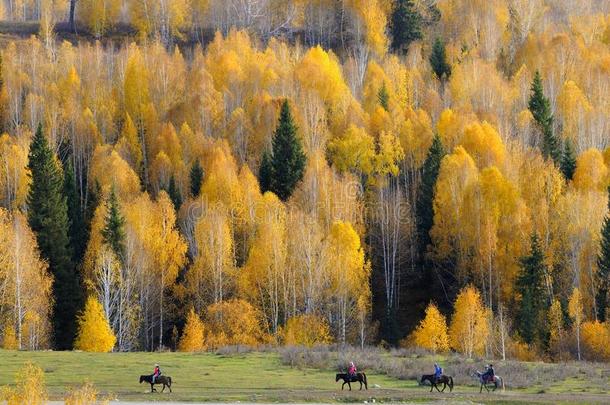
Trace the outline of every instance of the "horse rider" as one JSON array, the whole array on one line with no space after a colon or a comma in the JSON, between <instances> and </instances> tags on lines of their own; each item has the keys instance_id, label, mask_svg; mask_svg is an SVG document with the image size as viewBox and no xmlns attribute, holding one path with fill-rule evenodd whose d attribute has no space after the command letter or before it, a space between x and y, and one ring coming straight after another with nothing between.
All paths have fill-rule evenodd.
<instances>
[{"instance_id":1,"label":"horse rider","mask_svg":"<svg viewBox=\"0 0 610 405\"><path fill-rule=\"evenodd\" d=\"M357 369L353 361L351 361L349 365L348 372L350 378L354 378L356 377Z\"/></svg>"},{"instance_id":2,"label":"horse rider","mask_svg":"<svg viewBox=\"0 0 610 405\"><path fill-rule=\"evenodd\" d=\"M495 372L492 364L490 364L486 366L486 370L484 374L482 376L484 382L491 382L493 381L495 376Z\"/></svg>"},{"instance_id":3,"label":"horse rider","mask_svg":"<svg viewBox=\"0 0 610 405\"><path fill-rule=\"evenodd\" d=\"M155 364L155 367L152 376L152 383L154 384L156 379L161 375L161 371L159 365L160 364Z\"/></svg>"},{"instance_id":4,"label":"horse rider","mask_svg":"<svg viewBox=\"0 0 610 405\"><path fill-rule=\"evenodd\" d=\"M442 368L436 363L434 363L434 376L435 382L438 382L443 372Z\"/></svg>"}]
</instances>

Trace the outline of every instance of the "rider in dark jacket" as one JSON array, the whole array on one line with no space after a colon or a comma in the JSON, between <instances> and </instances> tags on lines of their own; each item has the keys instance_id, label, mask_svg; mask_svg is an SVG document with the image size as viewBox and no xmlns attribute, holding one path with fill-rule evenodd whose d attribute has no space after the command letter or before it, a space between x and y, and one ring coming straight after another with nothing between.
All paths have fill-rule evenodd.
<instances>
[{"instance_id":1,"label":"rider in dark jacket","mask_svg":"<svg viewBox=\"0 0 610 405\"><path fill-rule=\"evenodd\" d=\"M492 364L490 364L486 366L486 371L483 375L483 380L487 382L488 381L492 381L494 380L495 372Z\"/></svg>"}]
</instances>

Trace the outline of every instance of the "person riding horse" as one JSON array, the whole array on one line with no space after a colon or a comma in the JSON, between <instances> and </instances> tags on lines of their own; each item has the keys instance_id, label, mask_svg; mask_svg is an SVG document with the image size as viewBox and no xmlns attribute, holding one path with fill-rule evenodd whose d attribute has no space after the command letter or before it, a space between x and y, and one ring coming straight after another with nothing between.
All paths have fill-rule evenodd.
<instances>
[{"instance_id":1,"label":"person riding horse","mask_svg":"<svg viewBox=\"0 0 610 405\"><path fill-rule=\"evenodd\" d=\"M350 378L355 380L357 373L357 369L353 361L351 361L348 368L348 373L350 377Z\"/></svg>"},{"instance_id":2,"label":"person riding horse","mask_svg":"<svg viewBox=\"0 0 610 405\"><path fill-rule=\"evenodd\" d=\"M486 382L494 382L495 372L492 364L490 364L486 366L486 370L484 374L482 376L483 381Z\"/></svg>"},{"instance_id":3,"label":"person riding horse","mask_svg":"<svg viewBox=\"0 0 610 405\"><path fill-rule=\"evenodd\" d=\"M152 383L154 384L157 378L161 375L161 371L159 365L160 364L155 364L154 370L152 376Z\"/></svg>"},{"instance_id":4,"label":"person riding horse","mask_svg":"<svg viewBox=\"0 0 610 405\"><path fill-rule=\"evenodd\" d=\"M443 373L443 371L441 367L436 363L434 365L434 376L435 382L439 383L438 382L441 377Z\"/></svg>"}]
</instances>

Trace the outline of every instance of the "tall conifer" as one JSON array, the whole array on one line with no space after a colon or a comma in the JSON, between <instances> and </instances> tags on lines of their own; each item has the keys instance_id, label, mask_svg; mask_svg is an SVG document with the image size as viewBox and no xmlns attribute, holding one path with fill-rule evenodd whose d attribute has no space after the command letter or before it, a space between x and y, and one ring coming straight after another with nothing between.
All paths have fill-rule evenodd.
<instances>
[{"instance_id":1,"label":"tall conifer","mask_svg":"<svg viewBox=\"0 0 610 405\"><path fill-rule=\"evenodd\" d=\"M55 300L53 315L53 335L55 348L60 350L71 349L76 331L76 313L80 304L80 290L70 247L68 209L66 198L63 194L64 180L60 163L51 149L42 131L40 124L30 145L28 168L32 179L27 199L29 225L36 235L37 242L43 257L48 261L50 269L54 276L53 293Z\"/></svg>"}]
</instances>

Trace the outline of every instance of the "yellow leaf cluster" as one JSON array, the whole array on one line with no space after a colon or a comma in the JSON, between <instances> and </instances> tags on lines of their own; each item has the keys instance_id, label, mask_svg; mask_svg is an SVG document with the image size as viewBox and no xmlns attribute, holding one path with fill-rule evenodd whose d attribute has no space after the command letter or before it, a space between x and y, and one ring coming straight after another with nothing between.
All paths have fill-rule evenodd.
<instances>
[{"instance_id":1,"label":"yellow leaf cluster","mask_svg":"<svg viewBox=\"0 0 610 405\"><path fill-rule=\"evenodd\" d=\"M300 315L290 318L287 322L283 332L283 343L286 345L300 345L310 347L318 345L330 344L333 340L328 323L321 317L314 315Z\"/></svg>"},{"instance_id":2,"label":"yellow leaf cluster","mask_svg":"<svg viewBox=\"0 0 610 405\"><path fill-rule=\"evenodd\" d=\"M419 324L412 336L413 342L416 346L432 351L434 353L449 351L449 339L447 325L445 318L434 304L430 303L426 309L425 317Z\"/></svg>"},{"instance_id":3,"label":"yellow leaf cluster","mask_svg":"<svg viewBox=\"0 0 610 405\"><path fill-rule=\"evenodd\" d=\"M95 297L89 297L86 302L83 314L79 316L78 325L78 334L74 345L77 350L81 350L89 352L99 352L103 353L112 351L116 342L116 338L109 324L101 304Z\"/></svg>"},{"instance_id":4,"label":"yellow leaf cluster","mask_svg":"<svg viewBox=\"0 0 610 405\"><path fill-rule=\"evenodd\" d=\"M449 330L450 344L453 349L468 356L470 358L474 355L482 355L484 351L490 331L485 309L481 300L480 293L472 286L467 286L460 291L454 305L454 311Z\"/></svg>"},{"instance_id":5,"label":"yellow leaf cluster","mask_svg":"<svg viewBox=\"0 0 610 405\"><path fill-rule=\"evenodd\" d=\"M191 308L188 313L183 333L178 346L178 350L184 352L197 352L205 350L204 334L205 330L203 322L195 312L193 308Z\"/></svg>"},{"instance_id":6,"label":"yellow leaf cluster","mask_svg":"<svg viewBox=\"0 0 610 405\"><path fill-rule=\"evenodd\" d=\"M583 345L587 355L587 360L602 361L610 361L610 328L608 324L597 321L587 321L582 324L581 336Z\"/></svg>"}]
</instances>

